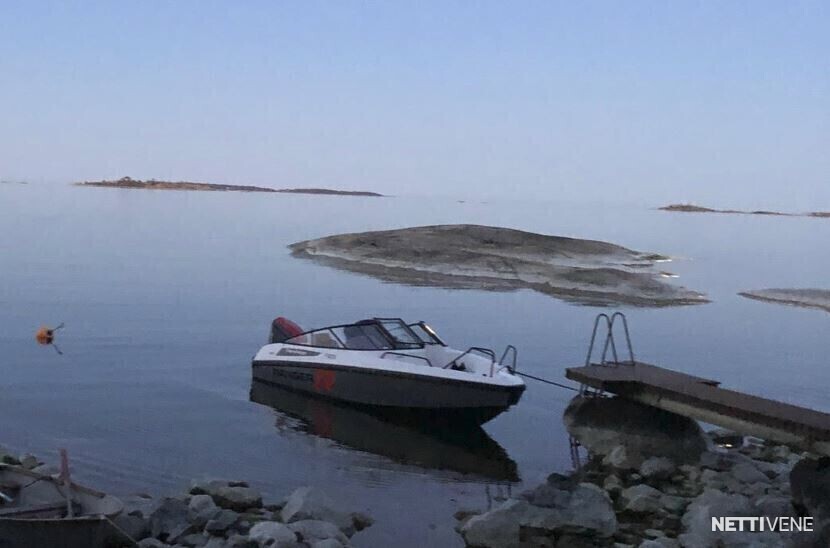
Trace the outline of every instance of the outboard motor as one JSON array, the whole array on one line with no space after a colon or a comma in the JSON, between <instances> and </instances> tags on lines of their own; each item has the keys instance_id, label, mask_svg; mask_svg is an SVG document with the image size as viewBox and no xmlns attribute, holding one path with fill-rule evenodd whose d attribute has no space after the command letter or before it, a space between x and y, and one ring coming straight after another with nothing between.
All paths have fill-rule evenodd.
<instances>
[{"instance_id":1,"label":"outboard motor","mask_svg":"<svg viewBox=\"0 0 830 548\"><path fill-rule=\"evenodd\" d=\"M303 333L303 329L293 322L283 317L278 317L272 321L269 343L280 343L290 338L294 337Z\"/></svg>"}]
</instances>

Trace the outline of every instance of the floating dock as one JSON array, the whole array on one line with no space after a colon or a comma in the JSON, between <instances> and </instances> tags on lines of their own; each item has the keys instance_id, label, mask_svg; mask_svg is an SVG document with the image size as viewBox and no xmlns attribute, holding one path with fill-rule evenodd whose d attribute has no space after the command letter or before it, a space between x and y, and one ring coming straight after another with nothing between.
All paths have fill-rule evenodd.
<instances>
[{"instance_id":1,"label":"floating dock","mask_svg":"<svg viewBox=\"0 0 830 548\"><path fill-rule=\"evenodd\" d=\"M693 376L640 362L620 362L613 364L596 364L566 369L566 377L588 387L613 394L741 433L785 444L794 445L825 455L830 455L830 414L722 388L717 381Z\"/></svg>"},{"instance_id":2,"label":"floating dock","mask_svg":"<svg viewBox=\"0 0 830 548\"><path fill-rule=\"evenodd\" d=\"M625 317L620 312L609 316L601 313L596 319L585 366L566 369L566 377L581 384L583 393L591 390L613 394L648 405L732 430L739 433L798 447L817 453L830 456L830 414L720 387L718 381L697 377L635 360ZM614 321L619 321L623 327L629 360L619 361L614 334ZM598 364L592 361L594 347L602 319L607 330Z\"/></svg>"}]
</instances>

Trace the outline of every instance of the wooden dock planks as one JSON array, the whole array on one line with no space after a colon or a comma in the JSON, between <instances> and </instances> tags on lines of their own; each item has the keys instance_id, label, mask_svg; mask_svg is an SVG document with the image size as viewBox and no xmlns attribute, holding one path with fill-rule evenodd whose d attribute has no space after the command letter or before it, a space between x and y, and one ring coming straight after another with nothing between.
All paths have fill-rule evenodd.
<instances>
[{"instance_id":1,"label":"wooden dock planks","mask_svg":"<svg viewBox=\"0 0 830 548\"><path fill-rule=\"evenodd\" d=\"M797 443L823 453L830 451L830 414L719 387L719 382L682 373L640 362L628 362L615 365L591 365L566 369L566 377L587 386L708 422L746 433L786 443Z\"/></svg>"}]
</instances>

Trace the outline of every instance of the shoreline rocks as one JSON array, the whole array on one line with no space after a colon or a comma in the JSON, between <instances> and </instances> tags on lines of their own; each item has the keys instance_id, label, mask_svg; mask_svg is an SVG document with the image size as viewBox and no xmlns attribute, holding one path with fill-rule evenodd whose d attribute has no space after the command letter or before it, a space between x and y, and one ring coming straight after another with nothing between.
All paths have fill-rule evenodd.
<instances>
[{"instance_id":1,"label":"shoreline rocks","mask_svg":"<svg viewBox=\"0 0 830 548\"><path fill-rule=\"evenodd\" d=\"M140 548L345 548L351 546L351 536L373 524L372 518L360 512L349 512L342 509L319 489L312 487L298 487L282 503L267 503L259 492L244 481L209 479L194 480L186 493L155 499L147 495L134 495L121 498L124 508L113 520L114 524L135 540ZM48 473L53 472L31 455L17 456L0 446L0 462Z\"/></svg>"},{"instance_id":2,"label":"shoreline rocks","mask_svg":"<svg viewBox=\"0 0 830 548\"><path fill-rule=\"evenodd\" d=\"M697 425L680 427L683 434L674 440L678 447L691 448L686 456L671 450L666 425L678 425L679 418L657 417L650 427L635 409L621 409L627 405L602 397L607 409L598 412L594 404L577 401L566 412L566 424L579 443L589 449L587 462L570 475L552 474L545 483L507 500L479 514L459 513L457 530L470 548L588 547L643 548L804 548L827 546L830 539L830 457L817 458L788 448L720 430L707 434L694 434ZM737 516L786 517L813 516L814 532L712 532L712 518ZM595 520L574 520L576 514L594 516ZM612 420L615 415L628 412L631 416ZM600 418L592 427L589 418ZM644 429L636 433L635 424Z\"/></svg>"}]
</instances>

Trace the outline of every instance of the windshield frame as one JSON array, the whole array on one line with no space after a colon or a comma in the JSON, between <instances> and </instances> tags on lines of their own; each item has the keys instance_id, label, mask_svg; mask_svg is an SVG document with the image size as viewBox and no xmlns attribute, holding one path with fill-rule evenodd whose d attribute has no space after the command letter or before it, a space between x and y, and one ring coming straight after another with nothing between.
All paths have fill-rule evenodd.
<instances>
[{"instance_id":1,"label":"windshield frame","mask_svg":"<svg viewBox=\"0 0 830 548\"><path fill-rule=\"evenodd\" d=\"M373 318L379 328L386 333L388 337L393 343L398 350L405 349L412 349L423 348L425 343L401 318ZM393 325L401 329L411 340L408 341L399 339L386 325Z\"/></svg>"},{"instance_id":2,"label":"windshield frame","mask_svg":"<svg viewBox=\"0 0 830 548\"><path fill-rule=\"evenodd\" d=\"M423 348L426 343L400 318L375 318L352 323L335 325L309 330L294 336L277 344L284 344L311 348L341 350L364 351L376 351L409 350ZM349 348L348 343L348 338L341 336L338 331L344 332L349 327L365 328L370 326L375 329L384 339L386 344L379 346L378 341L370 339L375 348ZM384 326L384 322L394 323L399 326L412 338L412 342L404 341L397 338ZM311 344L314 334L326 334L339 345L335 347ZM309 342L298 342L305 339Z\"/></svg>"}]
</instances>

